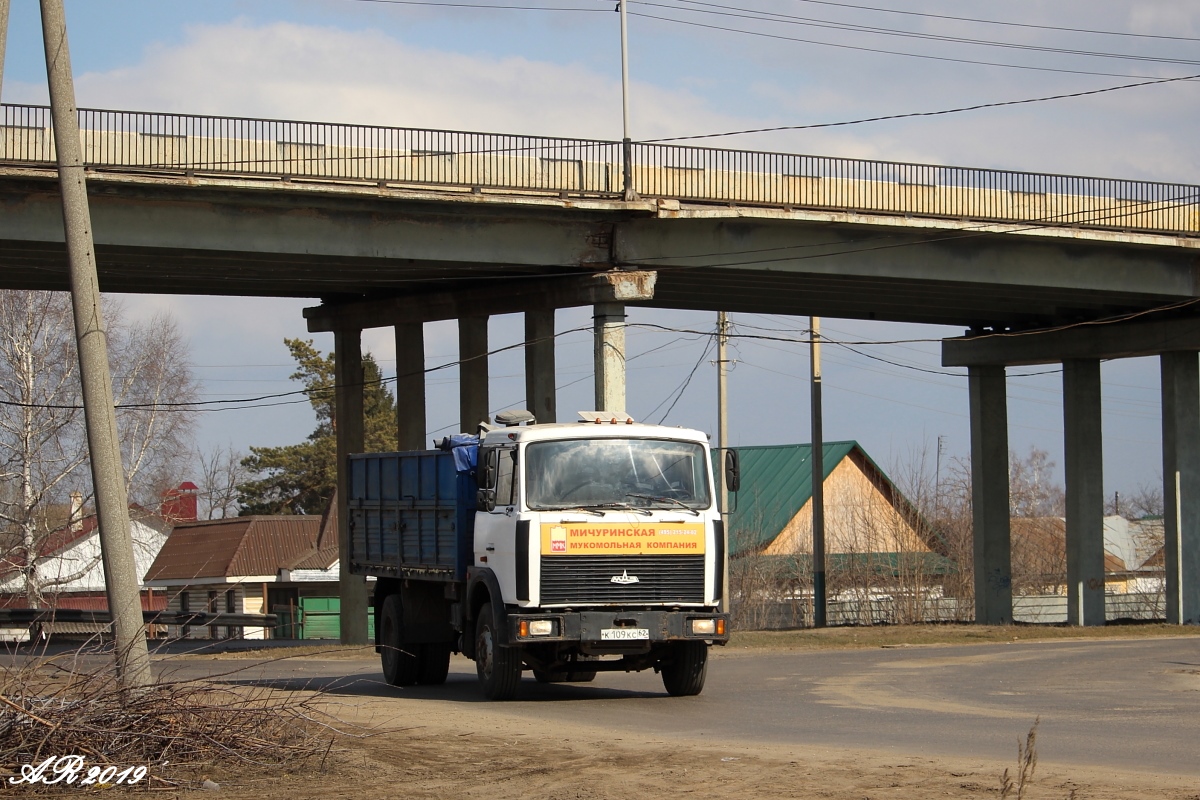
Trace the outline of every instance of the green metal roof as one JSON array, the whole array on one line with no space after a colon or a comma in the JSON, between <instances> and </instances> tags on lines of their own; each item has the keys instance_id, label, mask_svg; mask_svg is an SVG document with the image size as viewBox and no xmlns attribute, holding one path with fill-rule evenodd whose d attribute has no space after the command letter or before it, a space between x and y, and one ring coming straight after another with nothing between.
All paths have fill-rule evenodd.
<instances>
[{"instance_id":1,"label":"green metal roof","mask_svg":"<svg viewBox=\"0 0 1200 800\"><path fill-rule=\"evenodd\" d=\"M787 524L811 498L812 444L780 445L737 447L741 479L741 487L732 503L736 508L730 515L730 555L763 549L775 539ZM836 466L856 449L870 462L856 441L824 442L823 449L823 478L827 479Z\"/></svg>"}]
</instances>

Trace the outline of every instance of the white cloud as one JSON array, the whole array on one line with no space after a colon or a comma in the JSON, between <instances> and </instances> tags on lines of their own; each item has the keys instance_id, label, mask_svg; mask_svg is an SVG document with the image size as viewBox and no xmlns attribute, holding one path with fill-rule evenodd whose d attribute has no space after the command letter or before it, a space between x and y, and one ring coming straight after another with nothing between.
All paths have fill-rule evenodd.
<instances>
[{"instance_id":1,"label":"white cloud","mask_svg":"<svg viewBox=\"0 0 1200 800\"><path fill-rule=\"evenodd\" d=\"M419 39L410 29L358 30L293 22L232 22L191 26L177 46L152 45L118 69L84 72L77 80L79 104L104 107L602 138L620 136L620 85L613 75L572 57L517 55L499 48L469 48L444 36ZM648 25L639 37L633 88L634 134L639 138L841 120L1051 94L1123 83L1121 79L1000 71L686 32ZM1190 181L1196 181L1194 85L1173 86L929 119L700 142L706 144L831 155ZM840 413L831 409L829 437L860 438L879 458L898 430L951 434L966 449L960 389L940 390L831 363L827 385L846 402ZM313 301L171 297L129 301L130 308L170 306L192 339L197 363L287 363L283 336L308 336L298 310ZM741 422L735 434L743 444L771 441L785 418L805 430L804 384L775 373L804 373L803 352L781 353L748 345L731 393ZM1090 2L1062 0L1054 3L1021 2L1025 19L1052 24L1088 19L1088 26L1164 32L1192 31L1195 14L1179 11L1185 4ZM211 415L205 423L209 438L249 445L299 441L312 427L304 405L240 416ZM630 391L631 408L649 410L684 380L701 353L698 345L640 372ZM706 365L670 420L704 428L712 420L711 371ZM457 395L449 369L430 377L430 420L434 427L455 424ZM458 340L452 322L426 327L427 353L454 354ZM390 329L366 332L363 342L389 370L395 351ZM1033 433L1014 422L1014 447L1025 448L1024 436L1046 440L1044 429L1062 423L1033 419L1034 411L1021 412ZM560 395L563 419L591 404L587 380ZM492 387L497 407L521 395L520 380L504 379ZM563 345L561 365L586 369L587 350ZM44 99L44 90L29 84L5 88L14 99ZM511 320L494 324L494 347L516 337ZM979 33L960 24L925 22L920 29ZM958 14L960 3L945 1L923 5L922 9ZM921 408L945 406L948 415L888 403L899 396ZM1029 40L1055 42L1055 35L1041 31ZM795 14L795 3L779 3L777 10ZM1018 32L988 29L996 39ZM332 349L330 337L318 338L318 347ZM513 373L509 356L496 365ZM789 429L789 440L807 436Z\"/></svg>"}]
</instances>

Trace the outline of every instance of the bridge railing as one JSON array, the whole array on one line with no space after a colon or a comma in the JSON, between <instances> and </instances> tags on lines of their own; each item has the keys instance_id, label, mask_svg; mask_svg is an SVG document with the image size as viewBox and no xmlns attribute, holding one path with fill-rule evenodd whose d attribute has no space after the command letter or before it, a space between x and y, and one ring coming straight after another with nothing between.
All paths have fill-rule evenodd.
<instances>
[{"instance_id":1,"label":"bridge railing","mask_svg":"<svg viewBox=\"0 0 1200 800\"><path fill-rule=\"evenodd\" d=\"M86 164L98 170L186 173L359 182L463 191L489 190L613 198L622 197L626 173L637 195L702 203L754 205L988 222L1200 235L1200 186L647 143L636 143L624 151L621 142L294 121L81 109L79 120ZM4 104L0 127L0 163L44 166L54 164L54 148L48 107Z\"/></svg>"}]
</instances>

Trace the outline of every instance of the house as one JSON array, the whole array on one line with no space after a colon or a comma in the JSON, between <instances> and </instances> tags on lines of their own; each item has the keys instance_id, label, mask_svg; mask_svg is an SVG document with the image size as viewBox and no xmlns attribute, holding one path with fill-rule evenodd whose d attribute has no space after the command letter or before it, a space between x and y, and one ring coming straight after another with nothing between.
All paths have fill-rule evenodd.
<instances>
[{"instance_id":1,"label":"house","mask_svg":"<svg viewBox=\"0 0 1200 800\"><path fill-rule=\"evenodd\" d=\"M1018 594L1066 594L1066 523L1062 517L1013 517L1010 522L1012 549L1013 587ZM1155 572L1152 560L1155 544L1161 541L1161 520L1147 520L1131 521L1117 515L1109 515L1103 521L1105 591L1109 594L1122 594L1144 590L1139 582L1143 582Z\"/></svg>"},{"instance_id":2,"label":"house","mask_svg":"<svg viewBox=\"0 0 1200 800\"><path fill-rule=\"evenodd\" d=\"M945 599L947 578L957 572L954 565L939 548L942 544L915 508L855 441L825 443L823 450L823 470L828 618L832 625L954 618L955 602ZM738 447L742 483L729 515L731 597L739 625L750 628L788 628L811 624L813 597L812 528L812 447L808 444Z\"/></svg>"},{"instance_id":3,"label":"house","mask_svg":"<svg viewBox=\"0 0 1200 800\"><path fill-rule=\"evenodd\" d=\"M41 607L97 611L106 611L108 607L97 515L84 512L81 494L73 493L68 523L42 539L35 564L39 582L44 587ZM196 518L196 486L188 481L165 493L158 513L136 504L130 504L130 526L136 574L141 575L157 557L174 523ZM27 561L23 553L12 550L0 560L0 608L30 608L25 574ZM108 627L104 624L55 622L44 626L45 633L93 635ZM161 593L145 587L141 592L142 610L162 610L167 602ZM27 631L12 629L0 634L5 638L26 639Z\"/></svg>"},{"instance_id":4,"label":"house","mask_svg":"<svg viewBox=\"0 0 1200 800\"><path fill-rule=\"evenodd\" d=\"M826 555L854 555L896 553L932 553L929 531L921 529L920 515L856 441L827 442L822 449ZM805 444L738 447L742 488L736 496L729 518L731 555L786 555L812 553L812 445Z\"/></svg>"},{"instance_id":5,"label":"house","mask_svg":"<svg viewBox=\"0 0 1200 800\"><path fill-rule=\"evenodd\" d=\"M335 510L324 515L252 516L188 523L176 526L145 575L144 586L165 593L168 611L200 611L250 614L275 613L280 620L272 635L277 638L336 638L339 632L337 520ZM185 638L266 638L269 634L262 627L210 626L172 626L170 635Z\"/></svg>"}]
</instances>

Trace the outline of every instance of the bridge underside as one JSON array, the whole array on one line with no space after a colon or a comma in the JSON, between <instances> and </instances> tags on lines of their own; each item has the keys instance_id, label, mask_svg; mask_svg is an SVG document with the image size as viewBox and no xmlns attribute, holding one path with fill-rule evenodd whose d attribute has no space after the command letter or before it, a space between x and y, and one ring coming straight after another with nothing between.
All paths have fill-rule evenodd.
<instances>
[{"instance_id":1,"label":"bridge underside","mask_svg":"<svg viewBox=\"0 0 1200 800\"><path fill-rule=\"evenodd\" d=\"M470 430L487 411L486 317L497 310L525 311L527 396L539 420L555 419L553 317L556 306L595 305L597 409L623 410L623 373L612 371L611 353L622 354L625 306L799 315L956 325L969 331L968 337L946 344L944 363L969 367L976 550L976 615L979 622L1011 622L1005 365L1064 362L1070 622L1104 623L1099 363L1106 358L1160 353L1163 362L1164 494L1167 500L1167 615L1173 622L1200 622L1200 298L1197 239L1031 225L1000 225L836 212L692 205L650 200L628 202L456 192L428 192L332 183L96 173L89 184L101 287L106 291L322 298L308 314L310 331L334 331L339 375L339 454L362 449L361 419L352 419L361 329L394 325L397 339L400 446L424 447L424 397L422 320L459 319L462 426ZM47 170L0 168L0 288L67 289L67 269L55 176ZM365 586L343 584L344 631L350 642L365 639ZM658 274L630 292L590 277L614 269ZM1087 323L1105 323L1104 336L1089 337ZM1069 337L1051 329L1076 325Z\"/></svg>"},{"instance_id":2,"label":"bridge underside","mask_svg":"<svg viewBox=\"0 0 1200 800\"><path fill-rule=\"evenodd\" d=\"M516 277L594 272L611 267L657 270L658 286L650 305L666 308L788 314L946 324L968 328L1041 327L1157 308L1197 297L1196 253L1191 240L1104 232L941 223L893 217L722 207L683 207L647 201L628 203L402 191L358 186L96 174L90 184L98 266L105 291L224 295L320 297L332 302L443 289L449 286L480 287ZM67 288L67 271L56 185L45 170L0 170L0 288Z\"/></svg>"}]
</instances>

